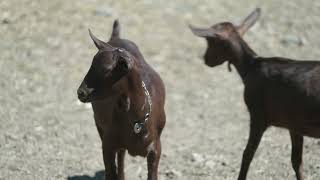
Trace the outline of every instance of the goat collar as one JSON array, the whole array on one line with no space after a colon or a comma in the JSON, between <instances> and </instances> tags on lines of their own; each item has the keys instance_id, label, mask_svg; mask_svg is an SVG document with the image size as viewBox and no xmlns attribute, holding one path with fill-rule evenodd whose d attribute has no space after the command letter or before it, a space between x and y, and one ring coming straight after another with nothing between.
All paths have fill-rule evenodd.
<instances>
[{"instance_id":1,"label":"goat collar","mask_svg":"<svg viewBox=\"0 0 320 180\"><path fill-rule=\"evenodd\" d=\"M145 97L145 102L143 106L144 109L146 102L147 100L148 106L148 111L144 116L144 118L142 122L139 121L139 120L134 123L133 129L135 134L139 134L142 130L149 119L150 115L151 115L152 107L152 103L150 94L144 82L145 81L140 82L142 83L142 88L144 89Z\"/></svg>"}]
</instances>

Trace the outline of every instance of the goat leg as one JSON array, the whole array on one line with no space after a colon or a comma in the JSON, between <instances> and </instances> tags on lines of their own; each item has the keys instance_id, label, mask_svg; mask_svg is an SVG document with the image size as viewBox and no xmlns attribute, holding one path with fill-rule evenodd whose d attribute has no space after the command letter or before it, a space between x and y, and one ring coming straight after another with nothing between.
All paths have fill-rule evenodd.
<instances>
[{"instance_id":1,"label":"goat leg","mask_svg":"<svg viewBox=\"0 0 320 180\"><path fill-rule=\"evenodd\" d=\"M124 167L125 153L127 152L123 149L122 149L118 151L117 154L117 162L118 176L118 180L125 180Z\"/></svg>"},{"instance_id":2,"label":"goat leg","mask_svg":"<svg viewBox=\"0 0 320 180\"><path fill-rule=\"evenodd\" d=\"M161 145L160 138L158 138L155 142L153 146L149 152L147 156L148 172L148 180L158 180L158 167L160 159L161 153Z\"/></svg>"},{"instance_id":3,"label":"goat leg","mask_svg":"<svg viewBox=\"0 0 320 180\"><path fill-rule=\"evenodd\" d=\"M298 180L303 180L303 172L302 174L303 168L302 158L303 148L303 136L302 136L291 131L290 130L290 134L292 145L292 151L291 158L292 166L295 172L297 179Z\"/></svg>"},{"instance_id":4,"label":"goat leg","mask_svg":"<svg viewBox=\"0 0 320 180\"><path fill-rule=\"evenodd\" d=\"M243 155L240 172L238 178L238 180L245 180L247 175L248 170L251 162L258 147L264 132L266 128L265 127L257 126L253 123L252 122L254 121L251 121L251 123L249 137L246 147L243 153Z\"/></svg>"},{"instance_id":5,"label":"goat leg","mask_svg":"<svg viewBox=\"0 0 320 180\"><path fill-rule=\"evenodd\" d=\"M103 137L103 132L102 128L97 125L96 125L99 135L99 136L102 141Z\"/></svg>"},{"instance_id":6,"label":"goat leg","mask_svg":"<svg viewBox=\"0 0 320 180\"><path fill-rule=\"evenodd\" d=\"M105 180L117 180L117 176L115 160L115 152L111 151L109 147L103 141L103 157L105 168Z\"/></svg>"}]
</instances>

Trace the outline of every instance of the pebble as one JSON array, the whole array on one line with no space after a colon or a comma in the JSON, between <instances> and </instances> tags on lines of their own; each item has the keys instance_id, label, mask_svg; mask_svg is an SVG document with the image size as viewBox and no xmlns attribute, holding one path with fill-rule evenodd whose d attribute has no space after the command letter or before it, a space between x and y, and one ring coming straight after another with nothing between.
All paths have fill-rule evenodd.
<instances>
[{"instance_id":1,"label":"pebble","mask_svg":"<svg viewBox=\"0 0 320 180\"><path fill-rule=\"evenodd\" d=\"M18 137L16 135L12 134L6 134L4 135L6 140L9 141L7 140L12 141L17 141L18 139Z\"/></svg>"},{"instance_id":2,"label":"pebble","mask_svg":"<svg viewBox=\"0 0 320 180\"><path fill-rule=\"evenodd\" d=\"M214 169L216 166L216 162L212 160L208 161L205 163L205 166L211 169Z\"/></svg>"},{"instance_id":3,"label":"pebble","mask_svg":"<svg viewBox=\"0 0 320 180\"><path fill-rule=\"evenodd\" d=\"M35 131L38 131L39 132L44 130L45 129L41 126L37 126L36 128L35 126Z\"/></svg>"},{"instance_id":4,"label":"pebble","mask_svg":"<svg viewBox=\"0 0 320 180\"><path fill-rule=\"evenodd\" d=\"M113 15L112 9L108 8L97 8L95 11L95 15L98 16L108 17L112 16L112 13Z\"/></svg>"},{"instance_id":5,"label":"pebble","mask_svg":"<svg viewBox=\"0 0 320 180\"><path fill-rule=\"evenodd\" d=\"M8 169L12 171L19 171L20 170L18 166L16 165L9 165Z\"/></svg>"},{"instance_id":6,"label":"pebble","mask_svg":"<svg viewBox=\"0 0 320 180\"><path fill-rule=\"evenodd\" d=\"M288 36L284 36L281 41L282 44L287 45L293 45L302 46L306 44L306 40L303 38L299 36L291 35L286 35Z\"/></svg>"},{"instance_id":7,"label":"pebble","mask_svg":"<svg viewBox=\"0 0 320 180\"><path fill-rule=\"evenodd\" d=\"M196 153L192 153L192 158L191 159L192 161L197 163L201 163L205 161L205 159L204 155L203 155Z\"/></svg>"},{"instance_id":8,"label":"pebble","mask_svg":"<svg viewBox=\"0 0 320 180\"><path fill-rule=\"evenodd\" d=\"M227 164L224 162L221 163L222 166L226 166Z\"/></svg>"},{"instance_id":9,"label":"pebble","mask_svg":"<svg viewBox=\"0 0 320 180\"><path fill-rule=\"evenodd\" d=\"M9 19L6 18L2 20L2 24L10 24L11 23Z\"/></svg>"},{"instance_id":10,"label":"pebble","mask_svg":"<svg viewBox=\"0 0 320 180\"><path fill-rule=\"evenodd\" d=\"M166 177L170 179L176 179L177 177L181 177L182 175L183 174L179 171L174 169L169 169L171 170L167 170L165 173Z\"/></svg>"}]
</instances>

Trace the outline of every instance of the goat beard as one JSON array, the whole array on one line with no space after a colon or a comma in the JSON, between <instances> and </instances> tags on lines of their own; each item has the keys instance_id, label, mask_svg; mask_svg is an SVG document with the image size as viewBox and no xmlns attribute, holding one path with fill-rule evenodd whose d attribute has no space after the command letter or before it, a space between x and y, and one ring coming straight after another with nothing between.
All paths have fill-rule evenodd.
<instances>
[{"instance_id":1,"label":"goat beard","mask_svg":"<svg viewBox=\"0 0 320 180\"><path fill-rule=\"evenodd\" d=\"M232 72L231 63L232 62L228 61L228 71L231 72Z\"/></svg>"}]
</instances>

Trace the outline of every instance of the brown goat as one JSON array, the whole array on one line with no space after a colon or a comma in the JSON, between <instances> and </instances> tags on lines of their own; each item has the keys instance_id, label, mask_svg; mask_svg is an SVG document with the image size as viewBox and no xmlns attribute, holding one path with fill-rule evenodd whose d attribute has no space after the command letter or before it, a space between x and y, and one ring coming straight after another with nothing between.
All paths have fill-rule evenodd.
<instances>
[{"instance_id":1,"label":"brown goat","mask_svg":"<svg viewBox=\"0 0 320 180\"><path fill-rule=\"evenodd\" d=\"M79 88L77 92L79 100L85 103L91 101L94 114L95 122L102 142L103 156L106 173L106 180L124 180L124 160L126 149L130 155L147 157L148 171L148 180L158 180L158 168L161 152L161 147L160 136L165 124L165 113L164 109L165 99L165 87L159 75L147 64L138 48L133 42L119 37L119 22L115 21L113 27L113 31L109 42L107 43L96 38L89 29L90 36L98 49L97 53L94 57L90 68ZM117 154L117 166L114 160Z\"/></svg>"},{"instance_id":2,"label":"brown goat","mask_svg":"<svg viewBox=\"0 0 320 180\"><path fill-rule=\"evenodd\" d=\"M260 9L256 9L238 26L228 22L218 23L209 28L197 28L190 26L193 33L198 36L206 38L208 45L204 58L206 64L211 67L219 65L227 61L230 70L230 64L233 64L241 77L244 84L244 99L250 115L250 130L248 142L244 151L242 161L240 173L238 179L245 180L249 167L262 136L268 126L275 126L288 129L290 133L292 145L292 153L291 157L292 165L298 180L303 180L302 166L303 136L320 138L320 62L314 61L298 61L285 58L274 57L270 58L259 57L246 43L241 36L256 22L260 15Z\"/></svg>"}]
</instances>

